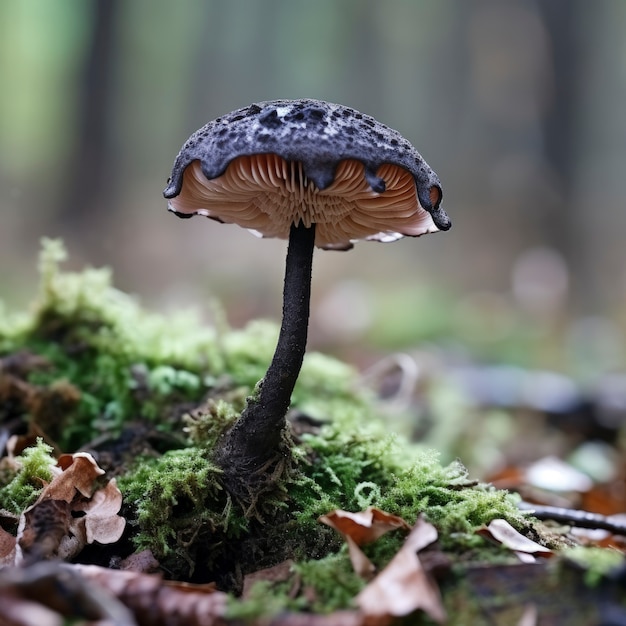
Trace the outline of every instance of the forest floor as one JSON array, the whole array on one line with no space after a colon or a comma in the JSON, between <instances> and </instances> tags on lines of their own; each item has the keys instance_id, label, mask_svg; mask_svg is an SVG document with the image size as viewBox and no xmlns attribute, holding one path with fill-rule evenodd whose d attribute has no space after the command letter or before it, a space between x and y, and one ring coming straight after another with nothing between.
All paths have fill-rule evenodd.
<instances>
[{"instance_id":1,"label":"forest floor","mask_svg":"<svg viewBox=\"0 0 626 626\"><path fill-rule=\"evenodd\" d=\"M61 271L65 252L60 242L46 241L40 259L41 284L35 306L29 311L0 318L0 624L54 626L67 623L174 624L378 625L395 623L468 625L626 624L626 474L623 433L618 429L585 448L588 467L606 469L600 477L553 456L526 465L501 463L498 471L478 481L460 460L446 462L423 440L418 444L391 432L388 401L395 374L373 383L345 363L317 353L307 354L290 409L286 469L276 489L245 510L228 496L211 455L215 442L236 419L270 359L277 328L257 321L242 330L208 328L187 312L167 317L144 311L133 298L113 288L108 270ZM501 410L455 433L486 452ZM446 416L433 409L446 403L431 402L430 421L446 422L459 405L449 404ZM420 390L422 400L442 390ZM469 421L470 413L456 416L457 423ZM509 447L524 433L509 434Z\"/></svg>"}]
</instances>

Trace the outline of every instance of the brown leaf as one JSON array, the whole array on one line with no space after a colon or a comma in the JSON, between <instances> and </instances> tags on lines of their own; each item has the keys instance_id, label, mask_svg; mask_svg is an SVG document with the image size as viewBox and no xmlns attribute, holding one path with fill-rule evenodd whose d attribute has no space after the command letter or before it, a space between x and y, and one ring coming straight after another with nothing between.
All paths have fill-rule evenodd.
<instances>
[{"instance_id":1,"label":"brown leaf","mask_svg":"<svg viewBox=\"0 0 626 626\"><path fill-rule=\"evenodd\" d=\"M480 528L477 532L481 535L503 545L517 554L521 561L528 562L527 555L549 557L554 555L553 551L529 539L517 531L505 519L494 519L485 527Z\"/></svg>"},{"instance_id":2,"label":"brown leaf","mask_svg":"<svg viewBox=\"0 0 626 626\"><path fill-rule=\"evenodd\" d=\"M0 527L0 569L4 567L13 565L15 563L16 553L16 538L10 533Z\"/></svg>"},{"instance_id":3,"label":"brown leaf","mask_svg":"<svg viewBox=\"0 0 626 626\"><path fill-rule=\"evenodd\" d=\"M140 573L155 573L160 569L160 564L149 549L146 549L139 552L133 553L119 563L119 569L124 570L128 570Z\"/></svg>"},{"instance_id":4,"label":"brown leaf","mask_svg":"<svg viewBox=\"0 0 626 626\"><path fill-rule=\"evenodd\" d=\"M90 624L95 620L100 620L104 623L120 626L136 626L136 622L128 609L100 585L90 583L74 566L52 561L41 561L29 566L7 568L0 572L0 604L4 609L7 599L16 599L15 611L19 618L16 622L8 622L14 626L56 626L68 622L62 617L71 618L72 622L79 618L82 624L86 618ZM4 625L4 610L0 616L0 623ZM34 621L33 616L39 615L40 621Z\"/></svg>"},{"instance_id":5,"label":"brown leaf","mask_svg":"<svg viewBox=\"0 0 626 626\"><path fill-rule=\"evenodd\" d=\"M43 501L39 501L24 511L18 527L18 544L24 555L38 560L50 557L56 553L63 538L67 534L71 519L70 508L65 500L48 499Z\"/></svg>"},{"instance_id":6,"label":"brown leaf","mask_svg":"<svg viewBox=\"0 0 626 626\"><path fill-rule=\"evenodd\" d=\"M356 545L360 546L374 541L391 530L399 528L410 530L410 526L402 518L385 512L374 507L369 507L365 511L354 513L341 510L336 510L320 517L319 521L333 528L345 536L351 538Z\"/></svg>"},{"instance_id":7,"label":"brown leaf","mask_svg":"<svg viewBox=\"0 0 626 626\"><path fill-rule=\"evenodd\" d=\"M376 567L353 540L349 535L345 537L348 547L349 555L353 569L357 575L366 580L370 580L375 573Z\"/></svg>"},{"instance_id":8,"label":"brown leaf","mask_svg":"<svg viewBox=\"0 0 626 626\"><path fill-rule=\"evenodd\" d=\"M90 582L102 587L128 607L134 614L140 624L167 624L173 626L221 626L225 623L223 619L227 603L227 594L215 590L214 584L198 585L165 581L158 576L129 571L113 570L92 565L77 565L78 572Z\"/></svg>"},{"instance_id":9,"label":"brown leaf","mask_svg":"<svg viewBox=\"0 0 626 626\"><path fill-rule=\"evenodd\" d=\"M97 490L89 501L73 508L84 512L85 516L75 520L84 524L86 539L87 543L97 542L102 544L113 543L121 537L125 527L125 519L117 515L122 505L122 495L116 484L116 479L111 479L104 488Z\"/></svg>"},{"instance_id":10,"label":"brown leaf","mask_svg":"<svg viewBox=\"0 0 626 626\"><path fill-rule=\"evenodd\" d=\"M359 547L360 546L374 541L391 530L399 528L410 529L409 525L400 517L390 514L374 507L370 507L363 512L354 513L341 510L336 510L320 517L318 521L327 525L341 533L344 537L348 545L349 554L354 571L363 578L370 579L376 568Z\"/></svg>"},{"instance_id":11,"label":"brown leaf","mask_svg":"<svg viewBox=\"0 0 626 626\"><path fill-rule=\"evenodd\" d=\"M37 501L22 514L18 528L18 543L25 553L34 558L47 558L55 554L62 559L68 559L78 554L88 542L113 543L122 536L125 526L125 519L118 515L122 502L122 497L114 479L99 489L96 479L105 473L88 453L77 453L73 455L62 455L55 470L56 476L41 492ZM84 515L75 516L77 512Z\"/></svg>"},{"instance_id":12,"label":"brown leaf","mask_svg":"<svg viewBox=\"0 0 626 626\"><path fill-rule=\"evenodd\" d=\"M65 620L56 612L43 606L37 602L28 600L6 593L0 592L0 596L2 608L2 620L0 623L4 626L63 626Z\"/></svg>"},{"instance_id":13,"label":"brown leaf","mask_svg":"<svg viewBox=\"0 0 626 626\"><path fill-rule=\"evenodd\" d=\"M263 581L271 583L286 582L293 574L292 567L294 563L290 558L274 566L253 572L244 576L242 596L244 599L248 597L252 587L256 582Z\"/></svg>"},{"instance_id":14,"label":"brown leaf","mask_svg":"<svg viewBox=\"0 0 626 626\"><path fill-rule=\"evenodd\" d=\"M91 455L83 452L72 454L65 454L60 456L57 462L58 466L62 470L41 493L40 499L52 498L64 500L69 503L73 501L77 491L87 498L91 497L95 487L95 482L98 477L104 474L104 470L99 467Z\"/></svg>"},{"instance_id":15,"label":"brown leaf","mask_svg":"<svg viewBox=\"0 0 626 626\"><path fill-rule=\"evenodd\" d=\"M198 585L165 581L159 576L111 569L90 565L73 565L49 561L45 561L26 568L19 567L7 568L0 575L0 624L4 624L4 610L8 599L15 599L15 614L20 616L20 621L14 622L18 626L56 626L68 621L54 618L61 616L74 620L79 618L122 626L141 624L176 626L224 626L223 616L226 610L227 595L215 590L214 584ZM25 613L19 614L18 608L35 611L42 618L40 622L24 619Z\"/></svg>"},{"instance_id":16,"label":"brown leaf","mask_svg":"<svg viewBox=\"0 0 626 626\"><path fill-rule=\"evenodd\" d=\"M421 565L417 552L437 539L437 532L434 526L419 518L402 547L382 572L359 593L355 600L369 622L379 623L390 616L398 617L407 615L420 608L438 623L444 623L446 616L438 588Z\"/></svg>"}]
</instances>

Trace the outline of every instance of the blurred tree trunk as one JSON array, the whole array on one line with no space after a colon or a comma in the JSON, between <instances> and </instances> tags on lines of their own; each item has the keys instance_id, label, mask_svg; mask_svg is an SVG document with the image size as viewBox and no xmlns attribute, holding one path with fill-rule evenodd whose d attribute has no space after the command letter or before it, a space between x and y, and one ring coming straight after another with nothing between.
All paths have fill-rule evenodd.
<instances>
[{"instance_id":1,"label":"blurred tree trunk","mask_svg":"<svg viewBox=\"0 0 626 626\"><path fill-rule=\"evenodd\" d=\"M384 70L383 63L383 56L380 51L380 26L378 22L378 9L379 2L375 0L360 0L352 5L352 25L350 29L345 35L343 49L349 60L346 64L347 75L343 78L349 87L349 91L357 109L366 108L371 115L380 116L384 109L385 98L382 92Z\"/></svg>"},{"instance_id":2,"label":"blurred tree trunk","mask_svg":"<svg viewBox=\"0 0 626 626\"><path fill-rule=\"evenodd\" d=\"M274 58L281 44L280 37L286 37L285 33L276 32L273 38L267 36L276 29L276 21L282 8L282 0L265 0L261 3L217 2L201 4L196 9L197 19L203 24L190 44L189 100L186 109L186 118L195 121L192 127L203 125L211 119L235 108L245 106L251 102L281 97L280 90L281 78L265 68L280 67L280 62ZM242 93L256 94L244 100L233 100L233 96Z\"/></svg>"},{"instance_id":3,"label":"blurred tree trunk","mask_svg":"<svg viewBox=\"0 0 626 626\"><path fill-rule=\"evenodd\" d=\"M547 203L540 215L547 244L559 250L564 256L573 275L584 272L588 260L583 253L583 225L576 217L574 190L578 156L581 147L580 130L577 125L580 102L581 79L584 75L584 52L579 44L579 27L583 19L581 3L575 0L537 0L538 10L546 31L550 48L552 71L551 100L542 121L543 149L547 163L556 180L558 195L554 202Z\"/></svg>"},{"instance_id":4,"label":"blurred tree trunk","mask_svg":"<svg viewBox=\"0 0 626 626\"><path fill-rule=\"evenodd\" d=\"M76 112L77 120L77 132L66 168L67 178L58 213L59 224L64 231L80 232L93 221L93 215L103 204L103 199L112 174L114 157L109 140L109 129L107 125L110 115L113 81L115 28L121 5L119 0L91 0L92 23L89 42L85 49L85 56L78 80Z\"/></svg>"},{"instance_id":5,"label":"blurred tree trunk","mask_svg":"<svg viewBox=\"0 0 626 626\"><path fill-rule=\"evenodd\" d=\"M582 121L589 115L582 97L588 84L591 45L580 35L586 31L594 32L593 24L597 21L596 10L580 0L538 0L538 9L549 38L553 71L552 102L543 119L544 156L557 181L559 197L543 216L547 244L559 250L567 263L570 276L570 306L579 311L590 312L603 298L601 281L597 280L597 253L588 234L589 220L582 214L589 209L587 202L579 198L580 184L578 178L585 175L585 126Z\"/></svg>"}]
</instances>

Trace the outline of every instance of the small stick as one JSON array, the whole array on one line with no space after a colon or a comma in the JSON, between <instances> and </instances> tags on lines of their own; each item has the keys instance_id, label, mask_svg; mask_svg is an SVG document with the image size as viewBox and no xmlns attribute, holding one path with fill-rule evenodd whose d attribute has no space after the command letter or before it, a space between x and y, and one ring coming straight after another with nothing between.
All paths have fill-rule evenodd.
<instances>
[{"instance_id":1,"label":"small stick","mask_svg":"<svg viewBox=\"0 0 626 626\"><path fill-rule=\"evenodd\" d=\"M535 517L541 520L551 520L581 528L606 530L612 533L626 536L626 522L614 520L607 516L580 510L551 506L537 505L526 502L520 502L519 509L530 512Z\"/></svg>"}]
</instances>

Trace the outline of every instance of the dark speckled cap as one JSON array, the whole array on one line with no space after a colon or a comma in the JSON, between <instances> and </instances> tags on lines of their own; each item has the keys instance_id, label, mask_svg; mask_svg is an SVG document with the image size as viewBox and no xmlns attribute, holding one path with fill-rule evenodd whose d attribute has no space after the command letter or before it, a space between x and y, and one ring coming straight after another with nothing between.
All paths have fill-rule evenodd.
<instances>
[{"instance_id":1,"label":"dark speckled cap","mask_svg":"<svg viewBox=\"0 0 626 626\"><path fill-rule=\"evenodd\" d=\"M181 193L186 168L194 161L198 161L203 175L210 181L223 175L231 162L242 157L273 154L289 162L300 162L304 176L320 190L325 190L333 184L339 163L348 160L363 163L362 175L373 192L384 196L387 182L380 176L381 166L388 164L403 168L413 177L418 204L430 214L436 230L450 229L450 220L440 205L442 194L439 178L412 145L396 131L351 108L312 99L268 101L249 105L210 122L192 135L183 146L175 161L169 183L164 192L165 199L174 199ZM220 220L219 213L207 215ZM388 231L395 230L392 223Z\"/></svg>"}]
</instances>

